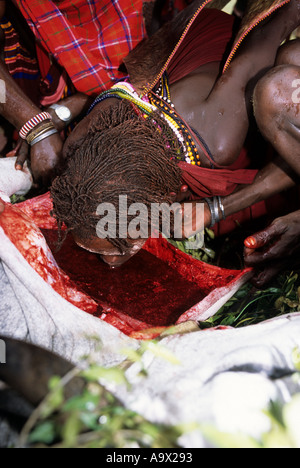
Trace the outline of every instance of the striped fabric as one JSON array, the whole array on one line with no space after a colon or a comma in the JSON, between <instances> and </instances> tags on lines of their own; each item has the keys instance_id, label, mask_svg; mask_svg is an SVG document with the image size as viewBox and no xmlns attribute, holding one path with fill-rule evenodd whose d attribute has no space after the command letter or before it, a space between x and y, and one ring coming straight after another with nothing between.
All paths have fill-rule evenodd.
<instances>
[{"instance_id":1,"label":"striped fabric","mask_svg":"<svg viewBox=\"0 0 300 468\"><path fill-rule=\"evenodd\" d=\"M38 85L40 77L40 72L36 57L32 57L30 53L20 44L19 36L8 19L4 18L0 23L0 27L4 34L4 58L9 72L20 87L32 100L35 104L39 104L39 94Z\"/></svg>"},{"instance_id":2,"label":"striped fabric","mask_svg":"<svg viewBox=\"0 0 300 468\"><path fill-rule=\"evenodd\" d=\"M4 20L1 26L7 39L4 47L4 51L6 58L6 64L8 68L12 73L16 79L25 78L30 80L38 78L39 71L36 59L31 57L27 51L19 42L19 38L16 32L11 24L8 20ZM20 59L23 62L24 66L20 66L19 63Z\"/></svg>"},{"instance_id":3,"label":"striped fabric","mask_svg":"<svg viewBox=\"0 0 300 468\"><path fill-rule=\"evenodd\" d=\"M143 0L14 0L36 36L42 43L48 52L56 58L58 62L67 72L77 90L93 96L108 88L124 75L118 71L121 61L146 35L143 17Z\"/></svg>"}]
</instances>

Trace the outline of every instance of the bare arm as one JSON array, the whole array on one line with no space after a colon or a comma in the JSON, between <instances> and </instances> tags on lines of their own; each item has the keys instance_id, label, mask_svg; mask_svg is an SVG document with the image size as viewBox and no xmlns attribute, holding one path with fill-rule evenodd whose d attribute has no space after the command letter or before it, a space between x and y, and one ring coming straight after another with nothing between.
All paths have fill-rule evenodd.
<instances>
[{"instance_id":1,"label":"bare arm","mask_svg":"<svg viewBox=\"0 0 300 468\"><path fill-rule=\"evenodd\" d=\"M223 199L223 202L226 216L229 216L253 205L254 204L267 199L275 195L296 186L296 177L281 159L277 159L276 161L270 163L258 173L257 177L252 185L244 186L234 193Z\"/></svg>"},{"instance_id":2,"label":"bare arm","mask_svg":"<svg viewBox=\"0 0 300 468\"><path fill-rule=\"evenodd\" d=\"M58 102L57 104L65 106L70 110L72 117L72 121L86 114L92 104L94 99L84 94L80 93L75 94ZM59 119L53 109L46 109L52 115L52 119L55 125L58 130L63 130L66 125L63 121Z\"/></svg>"},{"instance_id":3,"label":"bare arm","mask_svg":"<svg viewBox=\"0 0 300 468\"><path fill-rule=\"evenodd\" d=\"M0 59L0 78L5 87L5 97L0 104L0 114L5 118L19 131L26 122L42 111L35 105L29 99L18 86L8 72L4 64ZM63 143L61 138L57 133L39 143L34 146L31 150L31 166L35 180L41 180L44 184L48 184L54 176L62 157L62 149ZM70 109L73 119L79 116L89 108L91 100L88 96L78 93L59 103L66 106ZM16 169L22 169L28 154L28 147L25 142L15 153L17 157L16 164ZM50 110L56 128L60 131L64 129L65 123L58 119L54 111Z\"/></svg>"},{"instance_id":4,"label":"bare arm","mask_svg":"<svg viewBox=\"0 0 300 468\"><path fill-rule=\"evenodd\" d=\"M0 104L0 114L4 117L18 130L29 120L39 113L40 113L40 109L32 103L30 99L26 96L18 86L10 75L2 61L0 61L0 79L5 87L5 99Z\"/></svg>"},{"instance_id":5,"label":"bare arm","mask_svg":"<svg viewBox=\"0 0 300 468\"><path fill-rule=\"evenodd\" d=\"M259 202L267 199L275 195L291 188L297 185L296 177L292 171L287 167L283 160L279 158L270 163L259 172L253 184L240 187L236 192L222 199L226 217L239 212ZM196 212L197 201L188 203L185 201L183 204L184 210L190 221L190 223L185 222L184 238L189 238L195 231L199 232L203 230L203 227L209 227L212 221L210 209L207 203L205 203L204 210L204 219L197 219ZM182 196L178 196L177 201L182 202ZM219 210L219 218L222 219L222 214ZM196 220L200 223L198 226Z\"/></svg>"},{"instance_id":6,"label":"bare arm","mask_svg":"<svg viewBox=\"0 0 300 468\"><path fill-rule=\"evenodd\" d=\"M252 113L251 97L256 84L265 73L274 66L278 50L282 42L300 23L300 9L298 0L291 0L289 4L284 6L265 23L257 27L250 33L238 52L230 67L219 79L201 109L201 131L217 163L227 166L235 162L243 146L249 127L249 117Z\"/></svg>"},{"instance_id":7,"label":"bare arm","mask_svg":"<svg viewBox=\"0 0 300 468\"><path fill-rule=\"evenodd\" d=\"M0 104L0 114L6 119L19 131L25 123L41 112L41 111L23 92L18 86L8 72L4 64L0 59L0 80L5 89L4 98ZM48 184L54 175L56 168L59 164L62 154L62 140L58 134L55 134L35 145L31 150L31 165L34 177L37 181L41 180L44 184ZM18 164L18 159L16 165L20 170L23 164Z\"/></svg>"}]
</instances>

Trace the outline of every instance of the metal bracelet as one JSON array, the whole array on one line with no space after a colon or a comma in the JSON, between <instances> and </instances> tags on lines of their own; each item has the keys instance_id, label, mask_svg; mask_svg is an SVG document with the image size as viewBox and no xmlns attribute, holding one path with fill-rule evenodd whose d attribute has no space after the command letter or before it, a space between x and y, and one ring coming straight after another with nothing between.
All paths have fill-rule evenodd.
<instances>
[{"instance_id":1,"label":"metal bracelet","mask_svg":"<svg viewBox=\"0 0 300 468\"><path fill-rule=\"evenodd\" d=\"M221 198L219 195L218 199L219 203L219 207L222 214L223 220L226 220L225 209Z\"/></svg>"},{"instance_id":2,"label":"metal bracelet","mask_svg":"<svg viewBox=\"0 0 300 468\"><path fill-rule=\"evenodd\" d=\"M33 140L30 144L31 147L47 138L55 134L57 134L59 133L57 129L53 128L53 129L38 136Z\"/></svg>"},{"instance_id":3,"label":"metal bracelet","mask_svg":"<svg viewBox=\"0 0 300 468\"><path fill-rule=\"evenodd\" d=\"M220 221L219 208L218 198L216 197L211 198L213 199L207 198L205 200L209 207L211 214L211 226L209 227L212 227Z\"/></svg>"},{"instance_id":4,"label":"metal bracelet","mask_svg":"<svg viewBox=\"0 0 300 468\"><path fill-rule=\"evenodd\" d=\"M215 218L215 224L218 224L220 222L219 205L218 197L213 197L213 202Z\"/></svg>"},{"instance_id":5,"label":"metal bracelet","mask_svg":"<svg viewBox=\"0 0 300 468\"><path fill-rule=\"evenodd\" d=\"M42 124L36 129L32 130L26 138L26 140L29 145L37 138L41 135L55 128L54 124L51 122L47 122L49 123Z\"/></svg>"}]
</instances>

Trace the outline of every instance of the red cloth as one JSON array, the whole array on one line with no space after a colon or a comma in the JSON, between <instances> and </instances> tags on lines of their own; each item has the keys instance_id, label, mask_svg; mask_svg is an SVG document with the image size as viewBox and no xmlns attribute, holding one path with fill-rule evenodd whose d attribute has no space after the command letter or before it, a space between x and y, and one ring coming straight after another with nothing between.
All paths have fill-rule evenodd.
<instances>
[{"instance_id":1,"label":"red cloth","mask_svg":"<svg viewBox=\"0 0 300 468\"><path fill-rule=\"evenodd\" d=\"M197 16L171 62L168 68L168 73L170 84L175 83L200 67L212 62L220 62L225 61L227 57L226 53L230 50L229 46L232 40L233 35L234 17L221 11L214 9L203 9Z\"/></svg>"},{"instance_id":2,"label":"red cloth","mask_svg":"<svg viewBox=\"0 0 300 468\"><path fill-rule=\"evenodd\" d=\"M216 196L226 196L234 192L235 189L240 185L252 184L258 172L257 170L243 169L233 171L229 169L210 169L191 165L184 162L180 162L179 165L182 171L182 179L190 188L197 198L204 198Z\"/></svg>"}]
</instances>

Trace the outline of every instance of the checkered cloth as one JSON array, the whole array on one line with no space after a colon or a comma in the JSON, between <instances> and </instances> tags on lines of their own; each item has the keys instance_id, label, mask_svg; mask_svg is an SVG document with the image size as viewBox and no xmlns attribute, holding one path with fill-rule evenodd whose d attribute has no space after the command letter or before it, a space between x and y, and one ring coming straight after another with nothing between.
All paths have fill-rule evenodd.
<instances>
[{"instance_id":1,"label":"checkered cloth","mask_svg":"<svg viewBox=\"0 0 300 468\"><path fill-rule=\"evenodd\" d=\"M146 34L143 16L143 0L14 0L38 39L48 51L67 72L77 90L92 96L108 88L124 75L118 69L124 57L144 38Z\"/></svg>"}]
</instances>

